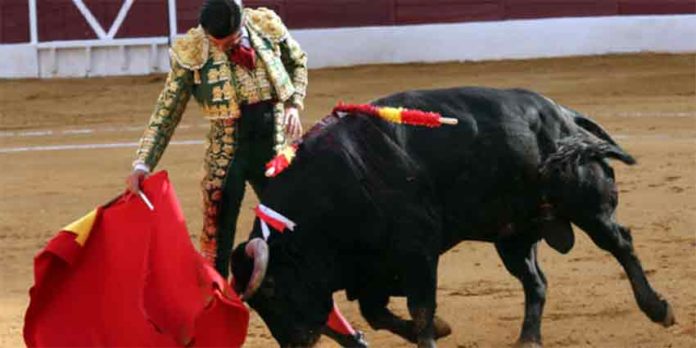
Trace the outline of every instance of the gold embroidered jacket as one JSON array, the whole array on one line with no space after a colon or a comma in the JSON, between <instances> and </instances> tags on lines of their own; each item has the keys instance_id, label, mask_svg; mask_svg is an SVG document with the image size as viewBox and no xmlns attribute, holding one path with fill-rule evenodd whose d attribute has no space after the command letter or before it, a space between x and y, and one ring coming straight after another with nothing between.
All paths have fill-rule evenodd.
<instances>
[{"instance_id":1,"label":"gold embroidered jacket","mask_svg":"<svg viewBox=\"0 0 696 348\"><path fill-rule=\"evenodd\" d=\"M257 9L245 9L245 25L251 45L257 54L256 69L250 72L231 63L226 54L211 43L201 26L191 29L186 35L175 42L170 50L171 60L171 68L163 88L144 134L141 139L135 163L142 163L154 169L180 120L187 103L192 95L204 110L206 118L213 119L239 118L240 114L239 104L275 99L280 103L292 104L302 109L308 80L305 54L276 14L271 10L264 8Z\"/></svg>"}]
</instances>

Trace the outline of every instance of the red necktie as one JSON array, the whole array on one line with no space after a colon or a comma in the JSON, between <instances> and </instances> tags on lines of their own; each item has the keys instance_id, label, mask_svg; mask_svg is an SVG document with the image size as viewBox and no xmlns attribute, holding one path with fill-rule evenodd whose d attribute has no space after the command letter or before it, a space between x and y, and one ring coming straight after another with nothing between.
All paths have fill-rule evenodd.
<instances>
[{"instance_id":1,"label":"red necktie","mask_svg":"<svg viewBox=\"0 0 696 348\"><path fill-rule=\"evenodd\" d=\"M229 55L229 59L236 64L242 66L248 70L253 70L255 67L255 51L250 47L246 47L242 45L238 45L236 48L232 49Z\"/></svg>"}]
</instances>

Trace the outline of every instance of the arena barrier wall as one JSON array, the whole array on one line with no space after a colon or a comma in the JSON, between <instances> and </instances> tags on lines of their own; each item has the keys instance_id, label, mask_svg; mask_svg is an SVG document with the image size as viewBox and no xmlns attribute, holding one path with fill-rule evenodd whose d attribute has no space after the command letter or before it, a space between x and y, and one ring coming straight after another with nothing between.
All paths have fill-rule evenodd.
<instances>
[{"instance_id":1,"label":"arena barrier wall","mask_svg":"<svg viewBox=\"0 0 696 348\"><path fill-rule=\"evenodd\" d=\"M675 53L696 52L696 3L690 0L580 0L572 2L557 0L396 0L278 0L249 1L248 5L270 7L282 16L296 38L308 52L310 68L347 66L363 64L491 60L645 52ZM171 40L195 24L199 0L0 0L0 78L79 77L147 74L168 71L168 48Z\"/></svg>"}]
</instances>

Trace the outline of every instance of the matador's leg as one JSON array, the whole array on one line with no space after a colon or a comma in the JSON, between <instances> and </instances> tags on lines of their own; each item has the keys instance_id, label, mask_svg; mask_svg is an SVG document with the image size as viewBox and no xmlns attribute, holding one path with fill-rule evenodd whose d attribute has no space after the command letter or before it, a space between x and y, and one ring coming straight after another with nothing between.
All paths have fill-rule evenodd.
<instances>
[{"instance_id":1,"label":"matador's leg","mask_svg":"<svg viewBox=\"0 0 696 348\"><path fill-rule=\"evenodd\" d=\"M201 184L203 196L203 228L200 238L200 247L202 255L213 265L221 264L227 260L218 260L219 239L218 230L218 217L223 194L223 184L227 175L228 168L234 157L236 144L235 137L236 126L235 119L211 120L211 127L207 139L208 144L204 161L205 174Z\"/></svg>"}]
</instances>

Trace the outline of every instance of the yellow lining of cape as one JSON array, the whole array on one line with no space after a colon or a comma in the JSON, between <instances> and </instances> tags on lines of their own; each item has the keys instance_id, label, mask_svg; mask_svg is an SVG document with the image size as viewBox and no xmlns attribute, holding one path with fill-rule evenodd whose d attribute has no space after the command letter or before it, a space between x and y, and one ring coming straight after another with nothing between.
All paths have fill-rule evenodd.
<instances>
[{"instance_id":1,"label":"yellow lining of cape","mask_svg":"<svg viewBox=\"0 0 696 348\"><path fill-rule=\"evenodd\" d=\"M97 216L97 209L94 209L89 213L81 218L71 223L62 229L64 231L71 232L77 235L75 240L80 246L84 246L85 242L89 236Z\"/></svg>"}]
</instances>

